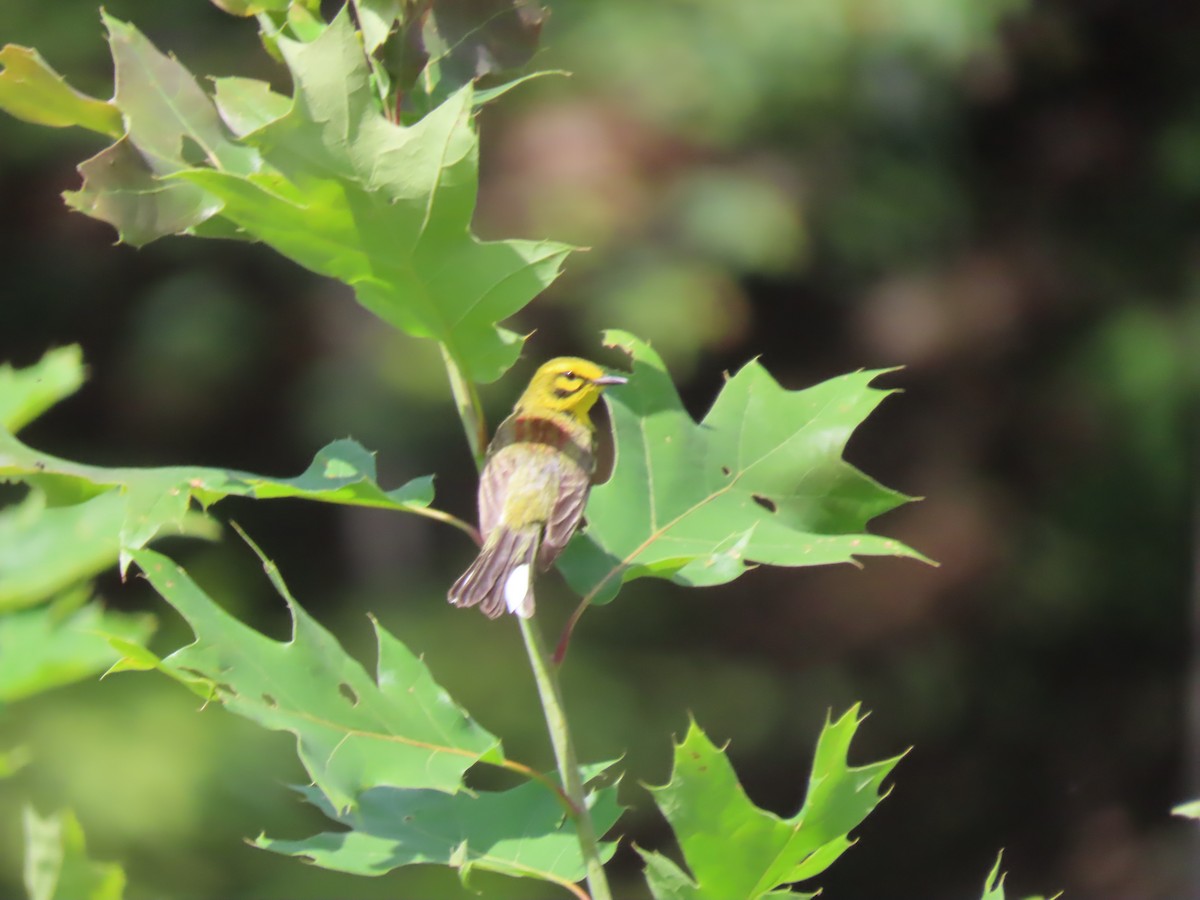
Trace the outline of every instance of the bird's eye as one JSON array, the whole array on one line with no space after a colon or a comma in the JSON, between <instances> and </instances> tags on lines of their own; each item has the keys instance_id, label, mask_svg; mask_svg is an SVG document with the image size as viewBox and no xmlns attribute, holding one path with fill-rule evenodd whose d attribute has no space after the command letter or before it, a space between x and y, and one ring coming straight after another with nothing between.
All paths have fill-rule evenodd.
<instances>
[{"instance_id":1,"label":"bird's eye","mask_svg":"<svg viewBox=\"0 0 1200 900\"><path fill-rule=\"evenodd\" d=\"M579 377L572 371L567 371L563 373L563 377L570 380L574 380Z\"/></svg>"}]
</instances>

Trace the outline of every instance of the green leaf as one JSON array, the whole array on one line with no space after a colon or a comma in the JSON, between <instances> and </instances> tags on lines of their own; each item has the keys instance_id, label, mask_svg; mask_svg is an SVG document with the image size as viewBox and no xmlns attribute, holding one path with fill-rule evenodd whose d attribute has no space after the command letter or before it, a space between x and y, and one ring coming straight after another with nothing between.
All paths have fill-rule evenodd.
<instances>
[{"instance_id":1,"label":"green leaf","mask_svg":"<svg viewBox=\"0 0 1200 900\"><path fill-rule=\"evenodd\" d=\"M466 86L416 124L406 127L391 123L382 113L362 48L344 10L317 39L308 44L281 38L278 45L297 85L294 103L289 113L244 136L259 151L269 167L253 174L194 167L175 176L222 200L222 214L247 233L311 270L353 285L360 304L411 335L439 340L468 375L478 381L495 380L517 359L524 339L495 324L517 312L556 277L570 248L559 243L512 240L481 242L470 233L478 180L478 142L473 125L471 88Z\"/></svg>"},{"instance_id":2,"label":"green leaf","mask_svg":"<svg viewBox=\"0 0 1200 900\"><path fill-rule=\"evenodd\" d=\"M364 48L371 55L384 43L399 21L405 18L404 9L404 0L352 0L355 16L361 30Z\"/></svg>"},{"instance_id":3,"label":"green leaf","mask_svg":"<svg viewBox=\"0 0 1200 900\"><path fill-rule=\"evenodd\" d=\"M250 17L260 13L273 11L286 12L292 0L211 0L217 7L233 15L243 17Z\"/></svg>"},{"instance_id":4,"label":"green leaf","mask_svg":"<svg viewBox=\"0 0 1200 900\"><path fill-rule=\"evenodd\" d=\"M614 598L622 580L652 575L695 587L730 582L755 563L796 566L851 562L864 555L922 556L897 541L865 533L868 520L910 499L877 483L844 461L841 454L853 431L889 392L868 386L880 372L856 372L798 391L785 390L755 361L728 380L703 422L696 424L686 411L657 353L628 333L607 332L606 341L630 353L635 363L628 384L606 393L614 425L617 459L611 479L593 490L586 510L587 530L572 541L559 563L571 586L595 603Z\"/></svg>"},{"instance_id":5,"label":"green leaf","mask_svg":"<svg viewBox=\"0 0 1200 900\"><path fill-rule=\"evenodd\" d=\"M102 13L115 66L117 90L114 100L124 116L128 136L157 174L165 174L200 163L247 173L257 167L256 153L232 140L222 123L210 97L203 91L189 71L177 59L163 54L133 25Z\"/></svg>"},{"instance_id":6,"label":"green leaf","mask_svg":"<svg viewBox=\"0 0 1200 900\"><path fill-rule=\"evenodd\" d=\"M247 174L260 166L256 152L235 142L217 113L212 101L181 62L158 51L134 26L102 13L114 62L117 88L114 103L124 117L126 136L79 167L85 182L80 190L63 194L69 206L114 226L122 240L138 247L165 235L194 231L219 211L221 202L193 184L159 179L195 165L212 165Z\"/></svg>"},{"instance_id":7,"label":"green leaf","mask_svg":"<svg viewBox=\"0 0 1200 900\"><path fill-rule=\"evenodd\" d=\"M639 850L646 862L646 877L656 900L750 900L770 896L780 887L819 875L850 846L849 832L860 824L882 798L879 788L900 757L859 767L848 766L849 744L861 721L857 705L835 722L827 722L819 739L803 808L789 820L754 806L746 796L724 751L713 745L693 720L684 741L676 746L672 779L666 786L651 788L655 801L673 829L692 874L689 878L676 864L660 854Z\"/></svg>"},{"instance_id":8,"label":"green leaf","mask_svg":"<svg viewBox=\"0 0 1200 900\"><path fill-rule=\"evenodd\" d=\"M1003 851L997 854L996 860L985 881L984 890L981 900L1005 900L1004 883L1005 875L1001 870Z\"/></svg>"},{"instance_id":9,"label":"green leaf","mask_svg":"<svg viewBox=\"0 0 1200 900\"><path fill-rule=\"evenodd\" d=\"M283 593L293 619L293 636L288 642L277 642L246 626L222 610L172 560L144 548L132 556L156 590L186 619L197 640L162 660L162 668L192 687L198 677L209 681L212 696L233 712L270 729L291 731L296 736L299 756L314 783L337 811L353 806L364 788L374 786L425 788L451 793L460 790L464 771L479 760L501 760L500 741L472 720L433 680L424 663L375 622L379 653L376 679L371 677L334 639L291 598L275 572L272 578Z\"/></svg>"},{"instance_id":10,"label":"green leaf","mask_svg":"<svg viewBox=\"0 0 1200 900\"><path fill-rule=\"evenodd\" d=\"M448 93L479 79L503 74L524 67L537 51L542 27L548 14L539 5L521 0L474 0L470 4L450 0L432 0L432 12L425 30L425 40L437 75L433 77Z\"/></svg>"},{"instance_id":11,"label":"green leaf","mask_svg":"<svg viewBox=\"0 0 1200 900\"><path fill-rule=\"evenodd\" d=\"M27 745L19 745L0 752L0 780L11 777L23 769L33 761L33 754Z\"/></svg>"},{"instance_id":12,"label":"green leaf","mask_svg":"<svg viewBox=\"0 0 1200 900\"><path fill-rule=\"evenodd\" d=\"M1180 804L1172 808L1171 814L1182 817L1194 819L1200 819L1200 800L1196 800Z\"/></svg>"},{"instance_id":13,"label":"green leaf","mask_svg":"<svg viewBox=\"0 0 1200 900\"><path fill-rule=\"evenodd\" d=\"M388 492L377 484L374 456L356 442L345 439L333 442L319 452L307 470L296 478L273 478L227 469L182 466L158 468L105 468L69 462L34 450L0 430L0 477L17 478L43 490L51 503L64 506L111 494L111 498L88 508L59 513L59 528L71 528L90 515L118 517L117 542L124 570L130 550L140 548L163 531L194 531L189 510L193 497L206 507L230 495L262 498L299 498L317 501L416 512L427 509L432 501L432 478L426 475ZM81 567L100 557L99 543L92 552L87 545L77 549ZM109 539L105 534L87 534L98 543Z\"/></svg>"},{"instance_id":14,"label":"green leaf","mask_svg":"<svg viewBox=\"0 0 1200 900\"><path fill-rule=\"evenodd\" d=\"M36 124L54 127L78 126L115 138L122 134L123 126L120 112L114 104L85 95L72 88L34 49L9 44L0 49L0 100L0 109L19 119Z\"/></svg>"},{"instance_id":15,"label":"green leaf","mask_svg":"<svg viewBox=\"0 0 1200 900\"><path fill-rule=\"evenodd\" d=\"M525 66L537 51L546 12L541 6L520 0L473 0L469 4L453 0L406 0L404 22L381 43L379 53L384 69L402 103L406 115L419 117L467 85L485 84L501 93L516 83L507 76Z\"/></svg>"},{"instance_id":16,"label":"green leaf","mask_svg":"<svg viewBox=\"0 0 1200 900\"><path fill-rule=\"evenodd\" d=\"M0 428L15 433L56 403L77 391L84 381L85 375L81 351L77 344L48 351L35 365L18 370L7 364L0 365Z\"/></svg>"},{"instance_id":17,"label":"green leaf","mask_svg":"<svg viewBox=\"0 0 1200 900\"><path fill-rule=\"evenodd\" d=\"M118 638L129 644L139 645L148 640L156 627L152 616L105 611L98 602L84 603L86 592L78 591L47 605L0 616L0 702L13 702L102 672L118 660L119 655L110 644L109 638Z\"/></svg>"},{"instance_id":18,"label":"green leaf","mask_svg":"<svg viewBox=\"0 0 1200 900\"><path fill-rule=\"evenodd\" d=\"M115 105L127 129L119 141L80 165L83 187L63 195L69 206L113 225L122 241L140 246L170 233L259 240L311 270L350 284L363 306L410 335L438 340L462 372L475 381L496 380L518 358L524 338L497 324L517 312L556 278L571 247L551 241L479 241L470 231L478 187L478 142L473 119L475 97L470 78L415 124L405 127L388 120L377 72L351 22L348 5L327 26L315 19L302 28L298 17L312 17L310 4L287 5L291 32L307 31L303 42L272 31L268 38L290 68L296 95L289 99L250 79L219 79L215 104L179 60L163 54L133 26L103 13L116 71ZM493 44L509 19L507 12L464 34L445 53L499 51ZM370 41L379 40L396 4L374 0L358 4L372 25ZM237 2L223 4L237 14L277 15L277 4Z\"/></svg>"},{"instance_id":19,"label":"green leaf","mask_svg":"<svg viewBox=\"0 0 1200 900\"><path fill-rule=\"evenodd\" d=\"M34 489L21 502L0 509L0 613L35 605L58 592L104 571L118 561L121 547L120 536L126 517L127 501L120 492L110 491L74 504L47 507L44 492ZM180 532L191 536L213 538L217 536L217 526L205 516L193 513L185 516L179 523Z\"/></svg>"},{"instance_id":20,"label":"green leaf","mask_svg":"<svg viewBox=\"0 0 1200 900\"><path fill-rule=\"evenodd\" d=\"M24 879L28 900L121 900L125 886L125 875L120 865L93 861L87 856L85 839L81 826L73 813L67 810L42 819L30 806L24 809L25 855Z\"/></svg>"},{"instance_id":21,"label":"green leaf","mask_svg":"<svg viewBox=\"0 0 1200 900\"><path fill-rule=\"evenodd\" d=\"M240 137L257 130L286 114L291 106L291 98L273 91L267 82L254 79L236 77L214 78L215 92L214 101L223 120L233 133Z\"/></svg>"},{"instance_id":22,"label":"green leaf","mask_svg":"<svg viewBox=\"0 0 1200 900\"><path fill-rule=\"evenodd\" d=\"M406 865L434 863L459 868L464 880L472 869L571 884L584 878L585 868L575 830L555 795L542 784L531 782L506 791L447 794L434 791L373 788L363 793L355 810L339 815L314 789L298 789L312 803L349 830L325 833L294 841L259 837L256 845L280 853L305 857L321 867L372 877ZM598 835L610 830L621 814L614 785L589 793L589 811ZM606 862L615 852L616 842L601 844L601 857Z\"/></svg>"}]
</instances>

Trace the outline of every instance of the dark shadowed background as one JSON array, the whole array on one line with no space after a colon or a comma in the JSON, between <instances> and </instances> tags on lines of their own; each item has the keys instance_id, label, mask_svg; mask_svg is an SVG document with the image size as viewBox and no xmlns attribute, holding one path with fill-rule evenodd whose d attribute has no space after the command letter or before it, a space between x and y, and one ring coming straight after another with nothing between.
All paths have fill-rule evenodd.
<instances>
[{"instance_id":1,"label":"dark shadowed background","mask_svg":"<svg viewBox=\"0 0 1200 900\"><path fill-rule=\"evenodd\" d=\"M481 235L563 239L591 248L515 324L534 333L521 366L483 393L495 423L538 360L565 351L620 362L598 346L600 328L621 327L652 341L666 359L693 413L702 414L727 371L756 355L789 388L862 367L904 366L883 382L898 389L850 443L850 460L891 487L926 498L875 523L942 564L877 559L858 569L758 570L728 587L698 591L642 581L582 620L564 678L584 758L627 757L625 837L653 847L670 839L637 781L663 782L688 712L729 749L753 800L790 816L802 797L812 743L826 714L861 700L871 713L856 749L859 762L911 750L895 771L895 789L823 882L827 898L973 898L1002 846L1011 895L1065 890L1068 898L1171 898L1197 894L1195 826L1168 814L1172 805L1198 795L1192 653L1200 322L1200 8L1163 0L1023 3L1016 0L605 0L553 0L537 65L576 73L532 82L482 114ZM86 388L23 433L29 444L101 465L195 463L295 476L327 441L349 435L376 451L385 487L433 471L443 507L473 516L474 474L435 349L397 335L355 305L347 291L253 246L174 237L139 250L116 245L110 228L66 210L57 195L78 185L74 164L102 147L99 137L0 120L0 359L28 365L50 346L80 342L92 372ZM60 691L4 711L0 740L31 745L37 763L0 787L0 896L19 894L19 802L77 808L96 856L124 862L137 898L451 897L460 890L449 872L417 869L367 882L327 873L244 846L259 830L296 837L320 826L284 785L305 780L286 736L263 733L154 675L125 675ZM274 557L300 600L365 660L371 658L368 611L427 659L438 679L520 759L552 763L515 626L446 607L444 591L473 549L459 532L402 516L303 504L230 500L221 506ZM200 0L110 0L106 5L198 73L283 78L259 49L253 27ZM33 45L79 88L110 97L111 67L92 0L2 0L0 41ZM235 537L215 545L167 543L215 598L256 626L282 637L286 618L252 554ZM159 611L158 651L189 640L187 629L145 586L108 576L99 585L111 606ZM541 605L551 632L572 605L560 580L548 578ZM643 897L634 853L619 852L616 894ZM487 896L534 897L539 885L482 877Z\"/></svg>"}]
</instances>

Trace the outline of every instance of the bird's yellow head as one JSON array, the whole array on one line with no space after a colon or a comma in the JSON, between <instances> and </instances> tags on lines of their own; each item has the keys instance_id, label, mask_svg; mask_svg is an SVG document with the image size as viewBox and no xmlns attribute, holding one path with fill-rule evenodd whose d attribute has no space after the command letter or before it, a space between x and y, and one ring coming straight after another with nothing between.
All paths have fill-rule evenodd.
<instances>
[{"instance_id":1,"label":"bird's yellow head","mask_svg":"<svg viewBox=\"0 0 1200 900\"><path fill-rule=\"evenodd\" d=\"M515 407L517 413L527 415L566 414L586 423L591 407L596 403L605 385L625 384L626 378L607 374L601 367L585 359L570 357L560 357L548 361L537 370Z\"/></svg>"}]
</instances>

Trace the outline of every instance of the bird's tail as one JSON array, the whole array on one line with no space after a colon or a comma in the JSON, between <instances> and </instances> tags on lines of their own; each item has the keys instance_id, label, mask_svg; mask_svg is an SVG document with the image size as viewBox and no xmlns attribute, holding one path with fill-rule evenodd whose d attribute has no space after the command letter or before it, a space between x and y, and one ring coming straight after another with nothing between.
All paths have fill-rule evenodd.
<instances>
[{"instance_id":1,"label":"bird's tail","mask_svg":"<svg viewBox=\"0 0 1200 900\"><path fill-rule=\"evenodd\" d=\"M460 607L480 606L481 611L491 619L501 615L505 609L523 618L530 618L534 613L533 566L540 541L540 527L521 529L511 529L501 525L489 535L478 557L449 590L448 599L452 605Z\"/></svg>"}]
</instances>

